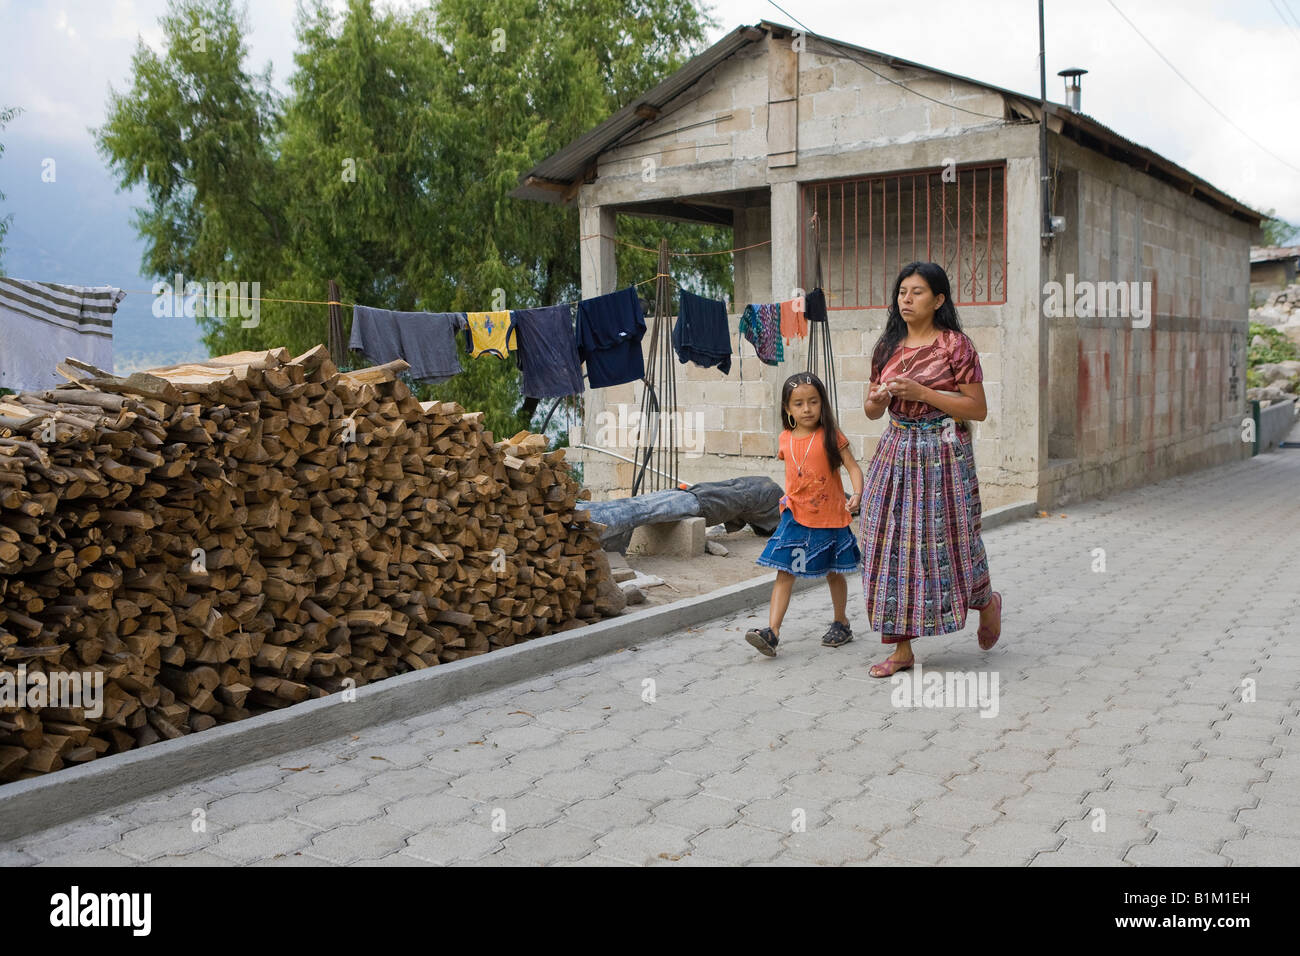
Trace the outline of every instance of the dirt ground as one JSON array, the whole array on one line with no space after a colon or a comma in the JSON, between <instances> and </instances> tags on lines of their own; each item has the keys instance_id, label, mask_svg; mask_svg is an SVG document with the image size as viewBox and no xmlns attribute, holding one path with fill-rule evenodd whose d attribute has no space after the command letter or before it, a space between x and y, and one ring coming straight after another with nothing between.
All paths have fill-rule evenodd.
<instances>
[{"instance_id":1,"label":"dirt ground","mask_svg":"<svg viewBox=\"0 0 1300 956\"><path fill-rule=\"evenodd\" d=\"M709 592L728 585L758 578L774 580L776 572L754 564L769 538L756 534L747 527L739 531L720 535L709 535L707 539L721 543L730 551L726 557L707 553L689 558L665 555L628 554L626 560L628 565L643 574L659 576L665 581L665 585L645 588L646 601L644 605L631 606L628 610L636 610L642 607L662 605Z\"/></svg>"}]
</instances>

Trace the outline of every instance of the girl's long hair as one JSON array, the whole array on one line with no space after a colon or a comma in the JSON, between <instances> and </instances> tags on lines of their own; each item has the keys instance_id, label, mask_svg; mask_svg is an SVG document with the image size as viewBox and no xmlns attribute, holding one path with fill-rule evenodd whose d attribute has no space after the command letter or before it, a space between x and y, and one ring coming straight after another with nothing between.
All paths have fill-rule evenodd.
<instances>
[{"instance_id":1,"label":"girl's long hair","mask_svg":"<svg viewBox=\"0 0 1300 956\"><path fill-rule=\"evenodd\" d=\"M899 345L907 337L908 329L899 309L898 296L902 281L915 274L919 274L929 286L933 294L945 296L943 304L936 310L933 321L937 328L958 332L963 332L953 303L949 279L943 267L933 262L912 261L903 267L894 282L885 327L872 352L871 381L878 383L881 371Z\"/></svg>"},{"instance_id":2,"label":"girl's long hair","mask_svg":"<svg viewBox=\"0 0 1300 956\"><path fill-rule=\"evenodd\" d=\"M821 404L821 414L819 424L823 431L824 447L833 474L844 464L837 444L838 428L833 409L828 400L826 389L819 377L810 372L801 372L789 377L784 384L780 400L782 421L785 427L792 430L796 424L787 411L788 402L791 394L796 387L803 385L813 385L818 393Z\"/></svg>"}]
</instances>

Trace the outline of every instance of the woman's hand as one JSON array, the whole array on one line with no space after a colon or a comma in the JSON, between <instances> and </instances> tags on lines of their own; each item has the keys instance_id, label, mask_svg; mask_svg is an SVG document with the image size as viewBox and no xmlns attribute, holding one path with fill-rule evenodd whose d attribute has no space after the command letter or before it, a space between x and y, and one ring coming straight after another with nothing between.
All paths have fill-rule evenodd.
<instances>
[{"instance_id":1,"label":"woman's hand","mask_svg":"<svg viewBox=\"0 0 1300 956\"><path fill-rule=\"evenodd\" d=\"M858 513L861 501L861 493L855 493L848 499L847 506L851 515L855 515Z\"/></svg>"},{"instance_id":2,"label":"woman's hand","mask_svg":"<svg viewBox=\"0 0 1300 956\"><path fill-rule=\"evenodd\" d=\"M930 389L912 380L904 378L895 378L884 383L884 386L893 397L906 401L913 401L926 402L930 393Z\"/></svg>"},{"instance_id":3,"label":"woman's hand","mask_svg":"<svg viewBox=\"0 0 1300 956\"><path fill-rule=\"evenodd\" d=\"M889 391L882 385L870 385L869 389L867 401L873 404L887 404L891 397Z\"/></svg>"}]
</instances>

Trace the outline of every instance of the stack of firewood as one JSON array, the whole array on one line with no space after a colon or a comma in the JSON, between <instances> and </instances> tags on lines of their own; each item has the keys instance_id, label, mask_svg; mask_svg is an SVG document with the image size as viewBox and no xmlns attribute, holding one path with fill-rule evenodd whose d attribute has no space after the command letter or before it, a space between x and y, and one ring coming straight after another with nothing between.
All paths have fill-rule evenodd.
<instances>
[{"instance_id":1,"label":"stack of firewood","mask_svg":"<svg viewBox=\"0 0 1300 956\"><path fill-rule=\"evenodd\" d=\"M561 449L548 452L546 438L525 432L495 443L477 415L448 403L420 403L396 376L404 362L342 375L321 346L293 360L285 349L235 355L118 378L76 362L60 366L69 386L0 398L0 781L30 776L226 722L571 627L597 617L598 584L609 577L596 526L574 503L589 496L572 477ZM33 696L37 687L61 688L57 698ZM82 700L68 696L75 680L81 681Z\"/></svg>"}]
</instances>

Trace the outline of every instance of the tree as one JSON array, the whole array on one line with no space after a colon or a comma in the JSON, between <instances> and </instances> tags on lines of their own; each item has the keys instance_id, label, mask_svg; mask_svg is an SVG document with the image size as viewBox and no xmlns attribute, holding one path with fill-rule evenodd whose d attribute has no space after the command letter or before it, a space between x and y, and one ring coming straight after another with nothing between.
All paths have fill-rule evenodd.
<instances>
[{"instance_id":1,"label":"tree","mask_svg":"<svg viewBox=\"0 0 1300 956\"><path fill-rule=\"evenodd\" d=\"M1286 246L1300 239L1300 225L1294 224L1275 216L1276 209L1270 208L1265 214L1266 218L1262 225L1262 245L1267 247L1278 246Z\"/></svg>"},{"instance_id":2,"label":"tree","mask_svg":"<svg viewBox=\"0 0 1300 956\"><path fill-rule=\"evenodd\" d=\"M19 107L0 108L0 131L4 130L10 122L18 116L23 110ZM11 213L0 218L0 265L3 261L4 245L4 239L7 234L13 218ZM0 141L0 157L3 157L4 149L4 144ZM5 194L0 191L0 203L6 199Z\"/></svg>"},{"instance_id":3,"label":"tree","mask_svg":"<svg viewBox=\"0 0 1300 956\"><path fill-rule=\"evenodd\" d=\"M339 13L320 0L300 9L295 70L283 102L271 94L268 77L245 70L244 23L226 0L174 0L163 23L169 49L161 58L141 46L133 62L134 84L129 94L113 94L99 146L125 186L147 181L151 202L136 224L150 244L145 267L153 275L259 281L264 298L321 300L328 280L337 278L345 301L403 310L458 311L519 308L577 300L581 291L575 210L507 198L522 173L654 84L702 45L708 22L690 0L443 0L427 10L376 10L370 0L350 0ZM204 318L205 344L215 352L284 345L297 352L323 340L325 307L263 301L257 327L245 328L239 318ZM486 411L489 428L504 435L529 425L534 403L520 404L514 361L466 360L464 375L420 392ZM671 235L677 248L696 248L703 241L725 249L730 231L654 222L650 233ZM730 257L690 266L721 288L730 288ZM632 256L625 276L648 277L654 271ZM190 49L196 30L208 38L207 54Z\"/></svg>"}]
</instances>

